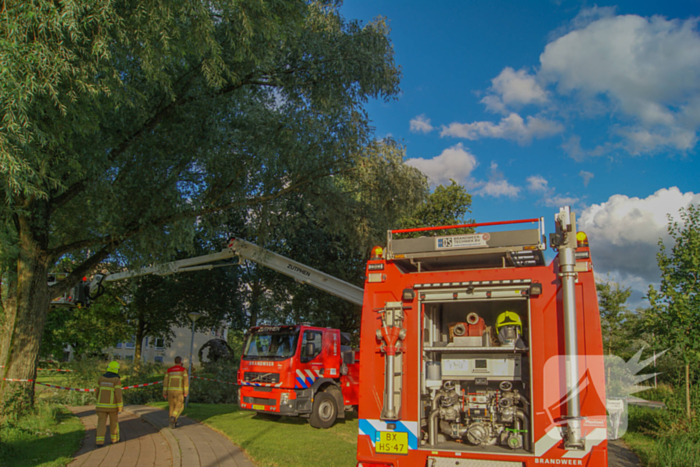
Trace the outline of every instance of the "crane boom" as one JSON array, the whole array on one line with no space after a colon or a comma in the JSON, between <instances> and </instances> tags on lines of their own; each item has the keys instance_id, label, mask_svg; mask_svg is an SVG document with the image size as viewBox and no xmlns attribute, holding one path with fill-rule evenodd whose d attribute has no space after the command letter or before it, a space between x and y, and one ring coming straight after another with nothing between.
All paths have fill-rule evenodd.
<instances>
[{"instance_id":1,"label":"crane boom","mask_svg":"<svg viewBox=\"0 0 700 467\"><path fill-rule=\"evenodd\" d=\"M226 265L213 263L235 257L252 261L291 277L299 282L307 284L358 305L363 304L364 289L358 287L325 273L256 245L245 240L235 238L230 240L228 246L220 252L161 264L140 269L102 276L96 276L96 280L90 287L90 293L94 294L101 282L111 282L150 274L163 275L199 270L210 269Z\"/></svg>"}]
</instances>

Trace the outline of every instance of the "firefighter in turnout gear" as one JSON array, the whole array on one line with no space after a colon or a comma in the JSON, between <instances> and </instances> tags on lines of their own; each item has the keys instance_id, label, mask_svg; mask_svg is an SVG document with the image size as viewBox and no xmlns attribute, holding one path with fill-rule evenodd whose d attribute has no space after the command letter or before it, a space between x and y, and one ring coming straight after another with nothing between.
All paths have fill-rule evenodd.
<instances>
[{"instance_id":1,"label":"firefighter in turnout gear","mask_svg":"<svg viewBox=\"0 0 700 467\"><path fill-rule=\"evenodd\" d=\"M163 383L163 397L169 401L169 413L170 427L174 429L177 425L177 419L182 412L184 407L184 401L189 392L189 377L186 369L181 365L182 361L181 357L177 356L174 361L175 365L167 370Z\"/></svg>"},{"instance_id":2,"label":"firefighter in turnout gear","mask_svg":"<svg viewBox=\"0 0 700 467\"><path fill-rule=\"evenodd\" d=\"M118 414L122 412L123 408L122 389L121 381L118 374L119 368L119 363L115 361L108 363L107 372L100 377L97 384L96 411L98 418L96 437L96 443L97 447L103 447L105 440L107 416L110 419L109 424L112 443L117 443L120 437L119 433Z\"/></svg>"}]
</instances>

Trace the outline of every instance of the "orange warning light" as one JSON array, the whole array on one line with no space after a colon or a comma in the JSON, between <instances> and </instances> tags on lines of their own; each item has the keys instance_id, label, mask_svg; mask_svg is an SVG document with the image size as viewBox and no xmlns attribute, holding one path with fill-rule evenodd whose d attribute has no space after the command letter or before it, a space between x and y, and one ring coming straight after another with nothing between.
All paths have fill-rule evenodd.
<instances>
[{"instance_id":1,"label":"orange warning light","mask_svg":"<svg viewBox=\"0 0 700 467\"><path fill-rule=\"evenodd\" d=\"M576 236L577 242L577 246L580 247L587 247L589 246L587 234L585 232L579 231Z\"/></svg>"},{"instance_id":2,"label":"orange warning light","mask_svg":"<svg viewBox=\"0 0 700 467\"><path fill-rule=\"evenodd\" d=\"M377 246L373 248L372 251L371 256L372 254L372 259L378 258L382 258L383 254L383 248L379 246Z\"/></svg>"}]
</instances>

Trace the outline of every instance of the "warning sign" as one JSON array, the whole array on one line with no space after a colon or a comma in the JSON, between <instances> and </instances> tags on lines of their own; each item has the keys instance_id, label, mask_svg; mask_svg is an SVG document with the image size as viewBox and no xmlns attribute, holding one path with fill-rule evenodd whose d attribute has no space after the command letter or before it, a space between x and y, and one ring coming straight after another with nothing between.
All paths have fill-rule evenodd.
<instances>
[{"instance_id":1,"label":"warning sign","mask_svg":"<svg viewBox=\"0 0 700 467\"><path fill-rule=\"evenodd\" d=\"M477 247L483 247L488 245L487 242L491 236L487 233L481 234L474 234L439 237L436 238L436 249L468 248Z\"/></svg>"}]
</instances>

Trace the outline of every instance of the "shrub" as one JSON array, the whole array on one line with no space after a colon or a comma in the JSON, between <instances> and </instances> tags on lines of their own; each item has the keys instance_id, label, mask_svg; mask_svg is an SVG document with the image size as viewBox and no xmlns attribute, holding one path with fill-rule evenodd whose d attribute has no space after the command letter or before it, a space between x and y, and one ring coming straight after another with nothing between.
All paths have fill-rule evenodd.
<instances>
[{"instance_id":1,"label":"shrub","mask_svg":"<svg viewBox=\"0 0 700 467\"><path fill-rule=\"evenodd\" d=\"M230 404L237 403L237 385L232 385L192 378L190 382L190 402L222 404ZM236 381L238 367L229 361L218 361L220 362L205 363L201 371L197 371L193 372L194 376L198 376L235 383Z\"/></svg>"},{"instance_id":2,"label":"shrub","mask_svg":"<svg viewBox=\"0 0 700 467\"><path fill-rule=\"evenodd\" d=\"M656 458L652 461L651 465L661 467L700 467L700 439L692 435L666 436L658 441L656 453Z\"/></svg>"}]
</instances>

